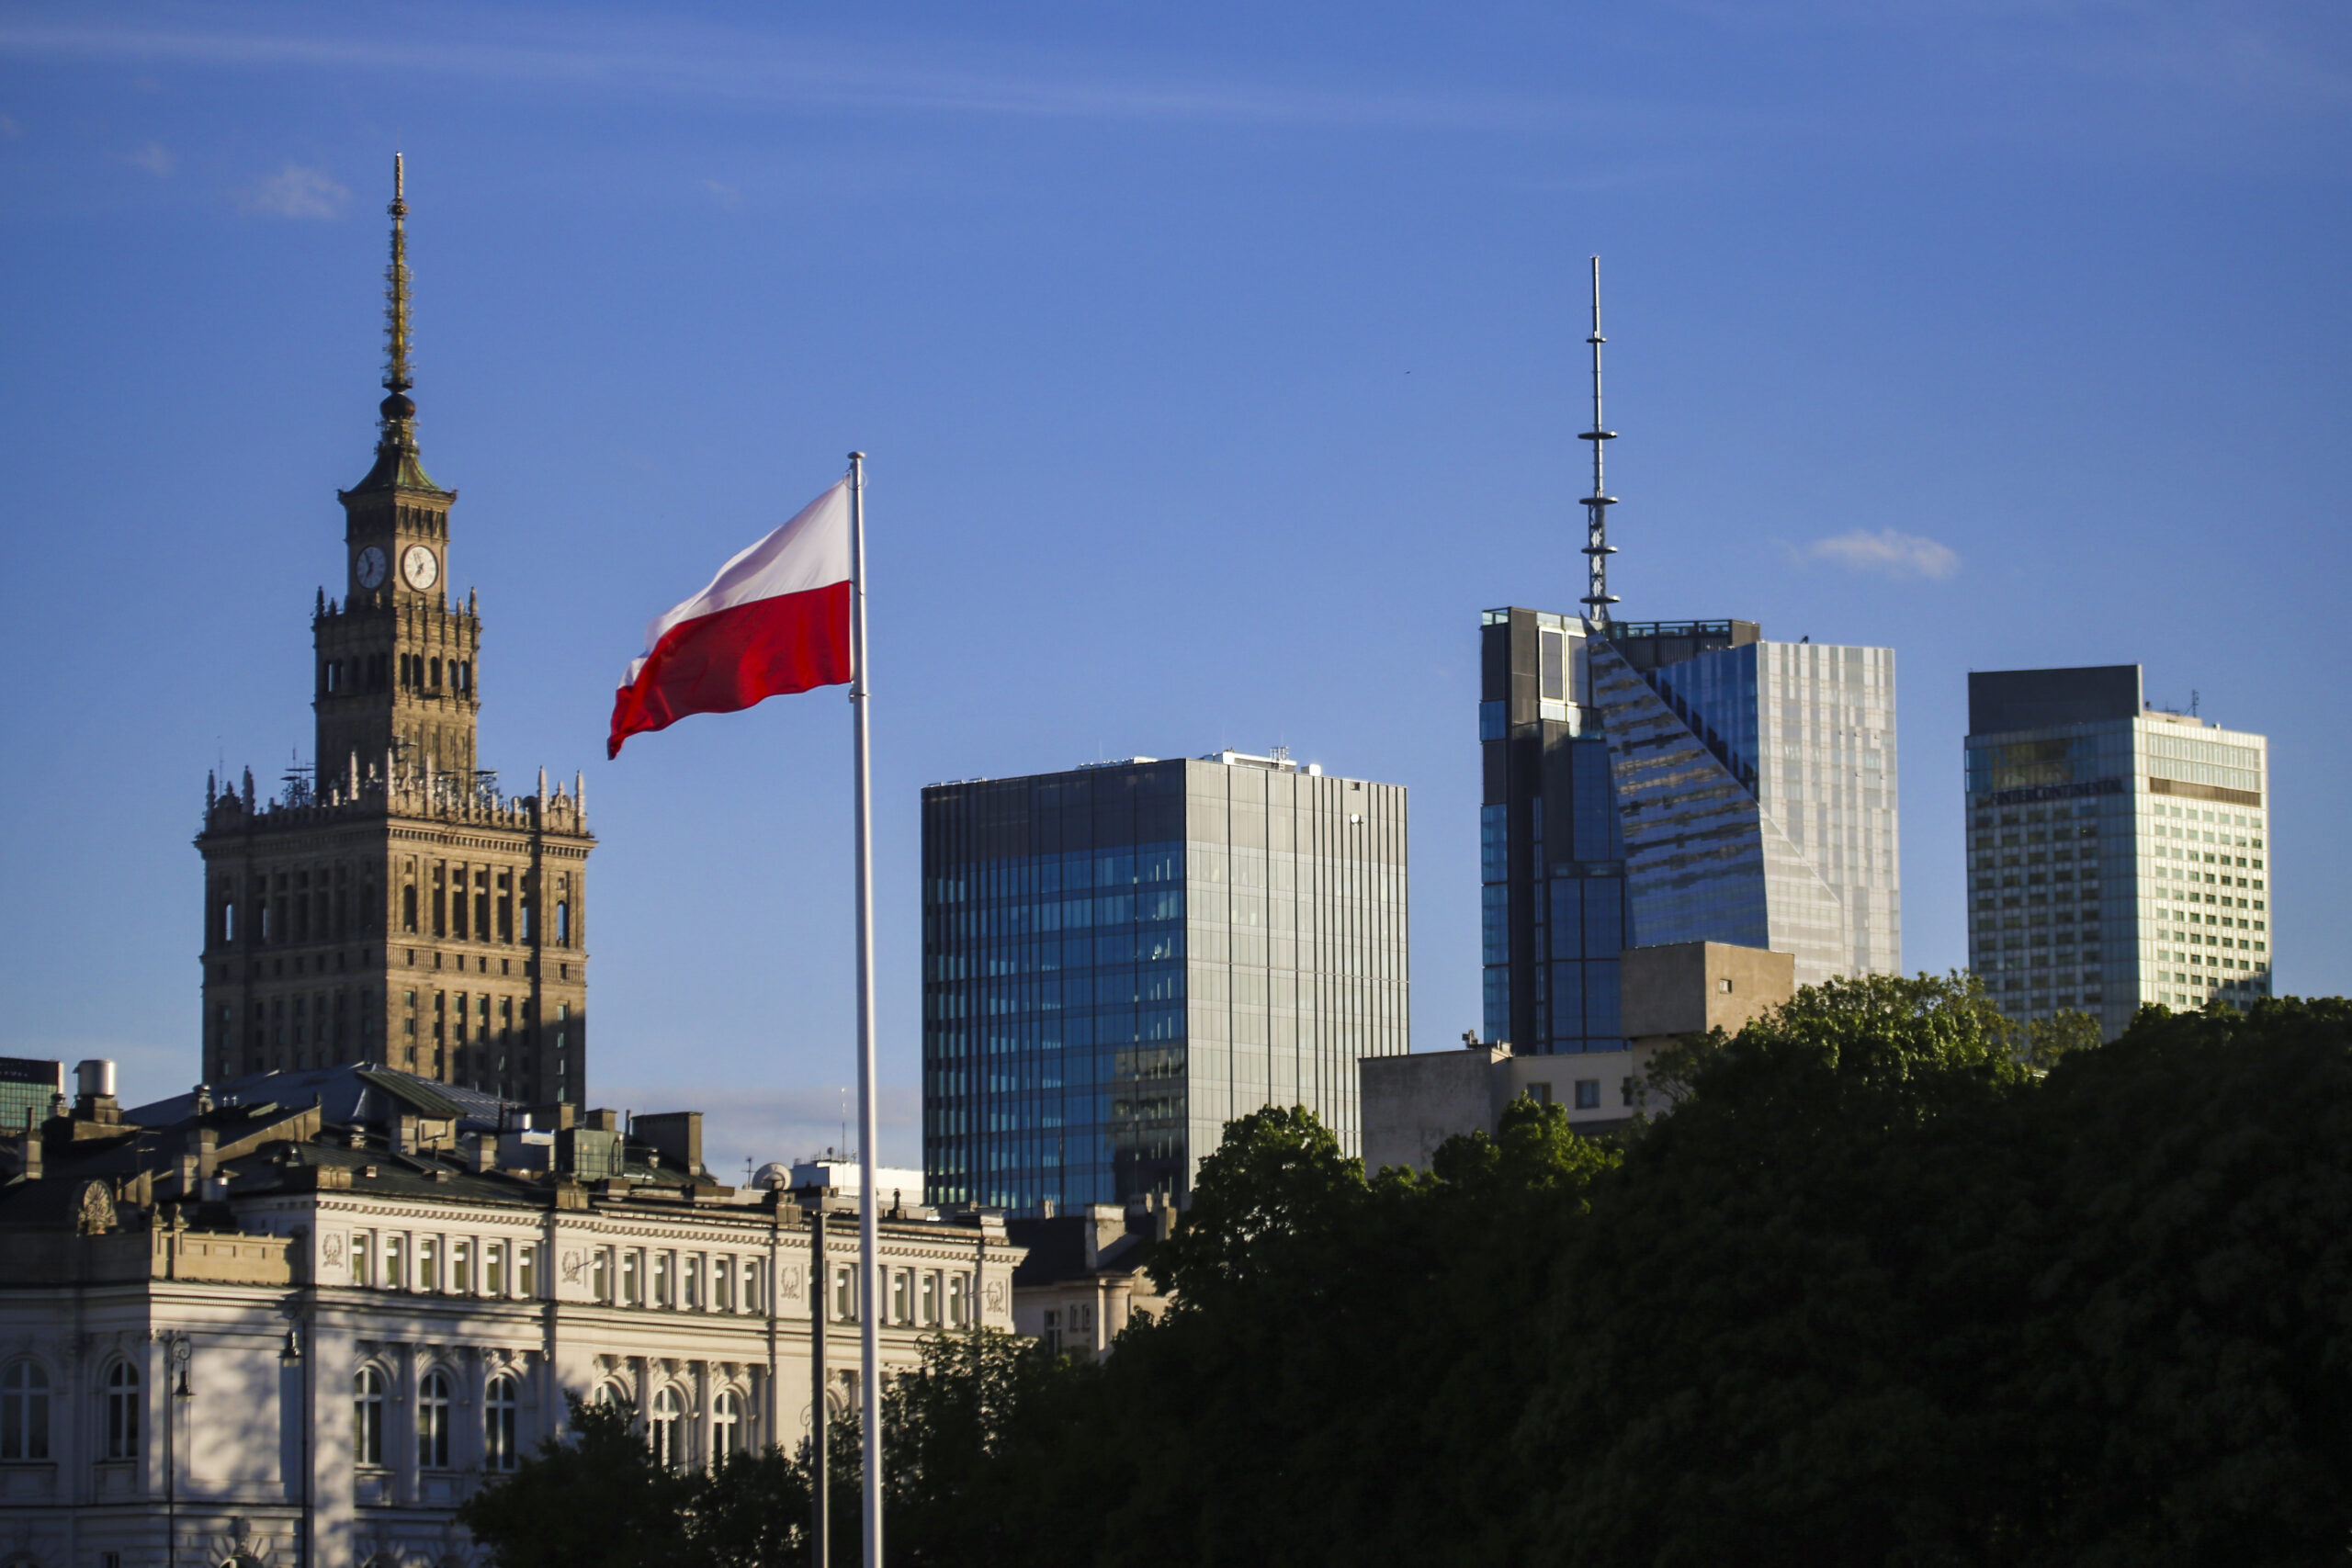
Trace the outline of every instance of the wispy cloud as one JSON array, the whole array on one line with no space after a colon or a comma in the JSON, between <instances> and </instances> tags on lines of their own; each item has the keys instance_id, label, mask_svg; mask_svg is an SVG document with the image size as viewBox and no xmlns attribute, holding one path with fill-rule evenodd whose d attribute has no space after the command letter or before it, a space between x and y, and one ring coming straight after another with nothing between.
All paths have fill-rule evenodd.
<instances>
[{"instance_id":1,"label":"wispy cloud","mask_svg":"<svg viewBox=\"0 0 2352 1568\"><path fill-rule=\"evenodd\" d=\"M159 178L168 177L176 169L176 156L160 143L151 141L134 151L122 155L124 161Z\"/></svg>"},{"instance_id":2,"label":"wispy cloud","mask_svg":"<svg viewBox=\"0 0 2352 1568\"><path fill-rule=\"evenodd\" d=\"M0 138L13 139L20 134L20 126L13 118L0 114Z\"/></svg>"},{"instance_id":3,"label":"wispy cloud","mask_svg":"<svg viewBox=\"0 0 2352 1568\"><path fill-rule=\"evenodd\" d=\"M1035 57L967 62L851 53L803 37L787 41L666 24L658 34L610 37L600 46L548 41L481 41L443 37L427 45L395 39L295 35L260 30L118 28L0 24L0 55L33 58L164 61L188 65L246 69L334 67L483 77L510 82L821 107L912 109L982 114L1234 124L1413 126L1430 129L1556 130L1632 112L1586 97L1568 99L1146 77L1097 69L1079 61Z\"/></svg>"},{"instance_id":4,"label":"wispy cloud","mask_svg":"<svg viewBox=\"0 0 2352 1568\"><path fill-rule=\"evenodd\" d=\"M705 178L698 182L702 189L719 206L731 209L741 205L741 190L735 187L711 178Z\"/></svg>"},{"instance_id":5,"label":"wispy cloud","mask_svg":"<svg viewBox=\"0 0 2352 1568\"><path fill-rule=\"evenodd\" d=\"M241 206L245 212L297 219L333 219L338 217L350 192L322 170L288 162L279 172L245 189L241 195Z\"/></svg>"},{"instance_id":6,"label":"wispy cloud","mask_svg":"<svg viewBox=\"0 0 2352 1568\"><path fill-rule=\"evenodd\" d=\"M1898 579L1946 579L1957 573L1962 561L1956 551L1932 539L1887 528L1873 532L1863 528L1811 542L1800 552L1803 558L1830 561L1847 568Z\"/></svg>"}]
</instances>

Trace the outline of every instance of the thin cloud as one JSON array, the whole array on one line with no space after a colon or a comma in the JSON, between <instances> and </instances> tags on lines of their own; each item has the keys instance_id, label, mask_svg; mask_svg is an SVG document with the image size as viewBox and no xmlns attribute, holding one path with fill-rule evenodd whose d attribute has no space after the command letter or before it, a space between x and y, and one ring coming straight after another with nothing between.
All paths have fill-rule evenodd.
<instances>
[{"instance_id":1,"label":"thin cloud","mask_svg":"<svg viewBox=\"0 0 2352 1568\"><path fill-rule=\"evenodd\" d=\"M176 156L158 142L149 141L135 151L122 155L124 161L159 178L168 177L175 171Z\"/></svg>"},{"instance_id":2,"label":"thin cloud","mask_svg":"<svg viewBox=\"0 0 2352 1568\"><path fill-rule=\"evenodd\" d=\"M265 31L0 25L0 56L161 61L241 69L321 68L390 69L613 90L783 103L1012 116L1223 124L1400 125L1432 129L1552 130L1634 112L1626 106L1475 95L1309 89L1213 81L1124 80L1051 58L973 67L901 60L880 64L803 39L786 48L709 30L613 40L614 46L439 40L429 46L378 39L309 37Z\"/></svg>"},{"instance_id":3,"label":"thin cloud","mask_svg":"<svg viewBox=\"0 0 2352 1568\"><path fill-rule=\"evenodd\" d=\"M351 194L323 171L288 162L280 172L246 189L240 197L242 209L250 213L297 219L335 219Z\"/></svg>"},{"instance_id":4,"label":"thin cloud","mask_svg":"<svg viewBox=\"0 0 2352 1568\"><path fill-rule=\"evenodd\" d=\"M1830 561L1852 570L1899 579L1946 579L1957 573L1962 561L1957 552L1934 540L1888 528L1873 532L1863 528L1812 542L1802 552L1808 558Z\"/></svg>"},{"instance_id":5,"label":"thin cloud","mask_svg":"<svg viewBox=\"0 0 2352 1568\"><path fill-rule=\"evenodd\" d=\"M719 206L731 209L741 205L741 192L738 188L709 178L699 181L700 187Z\"/></svg>"}]
</instances>

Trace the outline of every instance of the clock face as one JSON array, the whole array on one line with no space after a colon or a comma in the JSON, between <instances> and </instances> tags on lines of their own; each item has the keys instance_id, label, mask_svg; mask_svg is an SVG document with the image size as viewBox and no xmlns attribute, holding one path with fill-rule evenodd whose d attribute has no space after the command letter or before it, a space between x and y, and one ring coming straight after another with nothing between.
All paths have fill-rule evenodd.
<instances>
[{"instance_id":1,"label":"clock face","mask_svg":"<svg viewBox=\"0 0 2352 1568\"><path fill-rule=\"evenodd\" d=\"M437 580L439 573L437 558L430 548L423 545L413 545L401 556L401 570L404 581L414 590L423 591L430 588Z\"/></svg>"},{"instance_id":2,"label":"clock face","mask_svg":"<svg viewBox=\"0 0 2352 1568\"><path fill-rule=\"evenodd\" d=\"M356 563L356 581L363 589L373 590L379 587L385 579L388 564L385 553L380 547L370 545L360 553Z\"/></svg>"}]
</instances>

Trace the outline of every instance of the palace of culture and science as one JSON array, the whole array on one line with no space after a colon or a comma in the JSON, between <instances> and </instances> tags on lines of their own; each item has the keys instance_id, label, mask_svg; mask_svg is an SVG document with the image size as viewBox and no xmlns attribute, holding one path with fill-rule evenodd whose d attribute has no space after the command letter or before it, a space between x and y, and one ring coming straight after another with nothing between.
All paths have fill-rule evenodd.
<instances>
[{"instance_id":1,"label":"palace of culture and science","mask_svg":"<svg viewBox=\"0 0 2352 1568\"><path fill-rule=\"evenodd\" d=\"M292 774L276 798L258 798L249 769L239 788L212 781L198 846L205 863L203 1073L213 1083L258 1072L370 1061L524 1103L584 1102L585 1086L585 863L593 845L580 787L508 796L478 763L481 626L470 591L461 604L449 595L452 491L436 485L421 462L412 399L404 200L396 182L387 309L388 363L373 468L339 499L345 513L345 589L339 600L321 592L313 613L315 767Z\"/></svg>"}]
</instances>

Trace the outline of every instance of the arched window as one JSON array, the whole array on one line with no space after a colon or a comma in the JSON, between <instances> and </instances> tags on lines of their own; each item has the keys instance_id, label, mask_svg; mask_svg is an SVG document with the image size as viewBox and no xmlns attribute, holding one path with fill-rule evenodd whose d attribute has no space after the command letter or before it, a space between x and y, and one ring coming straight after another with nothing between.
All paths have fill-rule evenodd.
<instances>
[{"instance_id":1,"label":"arched window","mask_svg":"<svg viewBox=\"0 0 2352 1568\"><path fill-rule=\"evenodd\" d=\"M105 1457L109 1460L135 1459L139 1452L141 1420L140 1377L137 1368L129 1361L117 1361L108 1371L105 1383Z\"/></svg>"},{"instance_id":2,"label":"arched window","mask_svg":"<svg viewBox=\"0 0 2352 1568\"><path fill-rule=\"evenodd\" d=\"M745 1452L745 1428L741 1398L734 1391L724 1391L715 1396L712 1406L712 1451L715 1458L733 1458Z\"/></svg>"},{"instance_id":3,"label":"arched window","mask_svg":"<svg viewBox=\"0 0 2352 1568\"><path fill-rule=\"evenodd\" d=\"M493 1472L513 1472L518 1463L517 1385L512 1377L502 1375L492 1378L485 1392L485 1467Z\"/></svg>"},{"instance_id":4,"label":"arched window","mask_svg":"<svg viewBox=\"0 0 2352 1568\"><path fill-rule=\"evenodd\" d=\"M417 1406L418 1464L424 1469L446 1469L449 1466L450 1438L449 1427L451 1392L448 1377L438 1370L428 1373L422 1382Z\"/></svg>"},{"instance_id":5,"label":"arched window","mask_svg":"<svg viewBox=\"0 0 2352 1568\"><path fill-rule=\"evenodd\" d=\"M50 1382L45 1369L30 1359L17 1359L0 1372L0 1461L36 1461L50 1458Z\"/></svg>"},{"instance_id":6,"label":"arched window","mask_svg":"<svg viewBox=\"0 0 2352 1568\"><path fill-rule=\"evenodd\" d=\"M665 1387L657 1393L651 1405L649 1437L655 1462L663 1469L674 1469L684 1462L683 1406L674 1388Z\"/></svg>"},{"instance_id":7,"label":"arched window","mask_svg":"<svg viewBox=\"0 0 2352 1568\"><path fill-rule=\"evenodd\" d=\"M379 1370L371 1366L361 1368L354 1379L354 1461L359 1465L379 1466L384 1462L384 1378Z\"/></svg>"}]
</instances>

